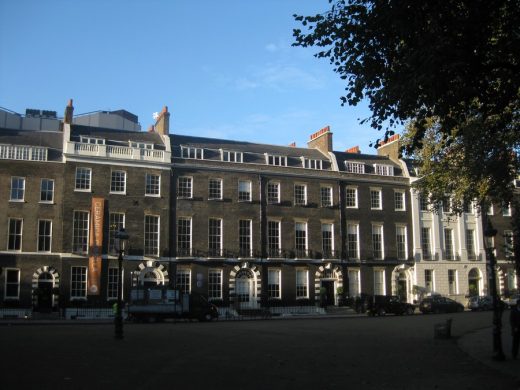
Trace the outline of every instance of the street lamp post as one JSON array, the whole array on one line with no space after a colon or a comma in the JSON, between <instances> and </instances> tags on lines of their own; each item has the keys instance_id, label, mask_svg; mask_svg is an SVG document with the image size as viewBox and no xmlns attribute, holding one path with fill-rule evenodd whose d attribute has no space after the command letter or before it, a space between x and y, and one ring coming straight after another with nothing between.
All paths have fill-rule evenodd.
<instances>
[{"instance_id":1,"label":"street lamp post","mask_svg":"<svg viewBox=\"0 0 520 390\"><path fill-rule=\"evenodd\" d=\"M497 361L501 361L505 360L505 356L503 352L501 336L502 320L502 309L499 303L499 298L497 293L496 276L496 260L493 247L488 243L486 249L489 267L490 279L489 281L490 285L490 291L492 296L493 308L493 350L494 354L493 359ZM495 237L498 231L494 229L488 218L488 220L484 233L485 237L490 238Z\"/></svg>"},{"instance_id":2,"label":"street lamp post","mask_svg":"<svg viewBox=\"0 0 520 390\"><path fill-rule=\"evenodd\" d=\"M114 321L115 329L115 339L123 339L123 320L122 316L123 294L122 288L123 268L123 255L125 243L129 238L129 235L126 233L124 228L120 228L115 234L116 244L118 251L118 291L117 305L115 317Z\"/></svg>"}]
</instances>

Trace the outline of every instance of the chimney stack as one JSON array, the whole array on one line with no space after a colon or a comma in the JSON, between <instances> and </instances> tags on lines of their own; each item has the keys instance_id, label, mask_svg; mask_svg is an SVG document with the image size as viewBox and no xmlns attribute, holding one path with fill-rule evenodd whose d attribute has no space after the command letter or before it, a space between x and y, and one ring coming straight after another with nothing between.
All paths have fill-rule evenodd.
<instances>
[{"instance_id":1,"label":"chimney stack","mask_svg":"<svg viewBox=\"0 0 520 390\"><path fill-rule=\"evenodd\" d=\"M361 153L360 148L359 146L355 146L353 147L352 147L346 150L345 152L348 153L360 154Z\"/></svg>"},{"instance_id":2,"label":"chimney stack","mask_svg":"<svg viewBox=\"0 0 520 390\"><path fill-rule=\"evenodd\" d=\"M296 146L296 142L293 142L289 144L289 147L291 147L295 148Z\"/></svg>"},{"instance_id":3,"label":"chimney stack","mask_svg":"<svg viewBox=\"0 0 520 390\"><path fill-rule=\"evenodd\" d=\"M63 122L68 124L72 124L74 107L73 106L73 99L69 99L68 105L67 105L65 110Z\"/></svg>"},{"instance_id":4,"label":"chimney stack","mask_svg":"<svg viewBox=\"0 0 520 390\"><path fill-rule=\"evenodd\" d=\"M317 149L324 154L328 155L329 152L332 152L333 148L332 143L332 137L333 133L330 130L330 126L327 126L311 135L310 139L307 143L309 148Z\"/></svg>"},{"instance_id":5,"label":"chimney stack","mask_svg":"<svg viewBox=\"0 0 520 390\"><path fill-rule=\"evenodd\" d=\"M169 135L169 124L170 114L168 111L168 107L164 106L161 112L157 118L154 128L156 132L162 135Z\"/></svg>"},{"instance_id":6,"label":"chimney stack","mask_svg":"<svg viewBox=\"0 0 520 390\"><path fill-rule=\"evenodd\" d=\"M392 160L398 162L399 160L400 145L399 140L400 137L399 134L395 134L387 139L386 141L380 141L377 151L378 155L383 156L387 156Z\"/></svg>"}]
</instances>

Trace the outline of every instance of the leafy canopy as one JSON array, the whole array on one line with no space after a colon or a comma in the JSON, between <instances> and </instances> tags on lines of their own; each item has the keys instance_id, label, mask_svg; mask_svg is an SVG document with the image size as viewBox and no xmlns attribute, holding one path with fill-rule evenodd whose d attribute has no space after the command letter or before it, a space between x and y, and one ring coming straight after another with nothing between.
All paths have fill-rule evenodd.
<instances>
[{"instance_id":1,"label":"leafy canopy","mask_svg":"<svg viewBox=\"0 0 520 390\"><path fill-rule=\"evenodd\" d=\"M512 194L511 180L518 166L518 158L512 158L512 150L518 153L520 145L519 117L520 83L520 0L454 0L432 1L402 0L329 0L331 7L324 13L313 16L293 15L304 27L294 30L295 46L320 48L315 57L328 58L334 69L346 83L346 94L341 97L342 104L357 105L363 98L368 100L371 115L361 121L368 121L373 128L385 130L385 140L399 126L410 122L403 151L411 157L423 157L422 174L431 174L449 190L469 196L488 191L493 199L507 200ZM425 159L432 157L433 161L427 164ZM435 189L433 180L429 189ZM498 192L492 188L499 186Z\"/></svg>"}]
</instances>

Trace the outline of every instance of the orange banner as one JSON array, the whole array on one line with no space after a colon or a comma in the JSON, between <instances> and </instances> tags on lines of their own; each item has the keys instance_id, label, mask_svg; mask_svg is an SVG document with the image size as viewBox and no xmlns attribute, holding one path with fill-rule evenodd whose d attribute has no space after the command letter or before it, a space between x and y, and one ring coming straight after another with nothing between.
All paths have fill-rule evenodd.
<instances>
[{"instance_id":1,"label":"orange banner","mask_svg":"<svg viewBox=\"0 0 520 390\"><path fill-rule=\"evenodd\" d=\"M89 245L89 259L88 282L88 295L100 295L100 290L102 259L103 233L104 205L104 198L93 198L92 199Z\"/></svg>"}]
</instances>

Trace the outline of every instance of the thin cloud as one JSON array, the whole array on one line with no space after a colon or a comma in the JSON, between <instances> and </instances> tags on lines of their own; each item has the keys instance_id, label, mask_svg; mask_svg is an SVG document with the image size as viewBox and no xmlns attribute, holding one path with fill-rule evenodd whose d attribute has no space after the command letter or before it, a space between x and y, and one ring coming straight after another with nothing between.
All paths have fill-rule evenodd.
<instances>
[{"instance_id":1,"label":"thin cloud","mask_svg":"<svg viewBox=\"0 0 520 390\"><path fill-rule=\"evenodd\" d=\"M309 90L325 89L325 80L321 77L311 72L306 71L294 65L272 64L260 70L254 70L250 76L238 78L235 82L235 87L240 90L255 89L260 88L273 89L281 91L298 88Z\"/></svg>"}]
</instances>

